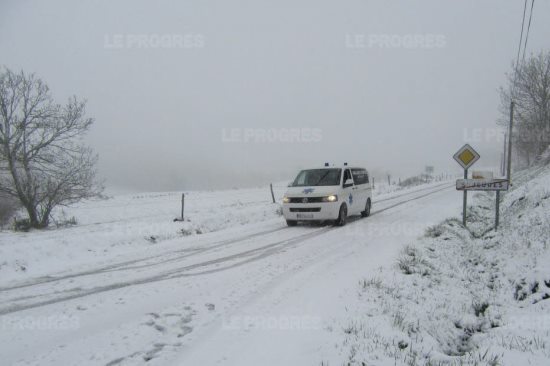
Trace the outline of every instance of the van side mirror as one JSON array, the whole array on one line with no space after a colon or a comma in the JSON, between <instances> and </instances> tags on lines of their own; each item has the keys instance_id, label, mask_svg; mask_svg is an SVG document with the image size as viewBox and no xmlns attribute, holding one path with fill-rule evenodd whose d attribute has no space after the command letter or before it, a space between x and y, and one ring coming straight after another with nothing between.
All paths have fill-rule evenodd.
<instances>
[{"instance_id":1,"label":"van side mirror","mask_svg":"<svg viewBox=\"0 0 550 366\"><path fill-rule=\"evenodd\" d=\"M353 186L353 180L351 178L347 178L349 179L346 179L343 185L344 188L348 187Z\"/></svg>"},{"instance_id":2,"label":"van side mirror","mask_svg":"<svg viewBox=\"0 0 550 366\"><path fill-rule=\"evenodd\" d=\"M292 187L293 186L293 182L289 182L287 185L287 187Z\"/></svg>"}]
</instances>

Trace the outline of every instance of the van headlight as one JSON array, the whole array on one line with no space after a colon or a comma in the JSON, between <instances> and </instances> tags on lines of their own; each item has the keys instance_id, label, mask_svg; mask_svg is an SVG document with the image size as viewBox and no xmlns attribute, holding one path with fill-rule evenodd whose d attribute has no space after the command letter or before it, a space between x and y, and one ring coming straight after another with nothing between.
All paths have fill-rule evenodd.
<instances>
[{"instance_id":1,"label":"van headlight","mask_svg":"<svg viewBox=\"0 0 550 366\"><path fill-rule=\"evenodd\" d=\"M282 201L284 202L282 203L290 203L290 198L286 196L284 196Z\"/></svg>"},{"instance_id":2,"label":"van headlight","mask_svg":"<svg viewBox=\"0 0 550 366\"><path fill-rule=\"evenodd\" d=\"M338 199L337 195L328 195L330 196L323 197L323 202L336 202Z\"/></svg>"}]
</instances>

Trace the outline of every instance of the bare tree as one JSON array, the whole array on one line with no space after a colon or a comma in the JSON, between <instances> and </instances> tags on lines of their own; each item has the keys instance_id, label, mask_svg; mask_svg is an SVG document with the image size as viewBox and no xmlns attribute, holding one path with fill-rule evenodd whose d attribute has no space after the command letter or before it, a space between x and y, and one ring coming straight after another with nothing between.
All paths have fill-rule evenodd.
<instances>
[{"instance_id":1,"label":"bare tree","mask_svg":"<svg viewBox=\"0 0 550 366\"><path fill-rule=\"evenodd\" d=\"M83 145L82 138L94 121L85 117L85 101L78 101L74 96L63 106L54 102L47 85L33 74L17 73L5 68L0 74L0 192L17 198L28 213L30 226L37 228L44 228L48 226L53 207L71 204L83 199L101 194L102 186L95 178L97 157L91 150Z\"/></svg>"},{"instance_id":2,"label":"bare tree","mask_svg":"<svg viewBox=\"0 0 550 366\"><path fill-rule=\"evenodd\" d=\"M537 56L533 56L523 63L517 65L517 69L508 75L508 88L501 88L501 110L503 118L498 122L505 127L508 123L510 101L513 100L515 104L514 123L515 127L512 136L517 155L528 165L549 146L550 142L550 52L541 52Z\"/></svg>"}]
</instances>

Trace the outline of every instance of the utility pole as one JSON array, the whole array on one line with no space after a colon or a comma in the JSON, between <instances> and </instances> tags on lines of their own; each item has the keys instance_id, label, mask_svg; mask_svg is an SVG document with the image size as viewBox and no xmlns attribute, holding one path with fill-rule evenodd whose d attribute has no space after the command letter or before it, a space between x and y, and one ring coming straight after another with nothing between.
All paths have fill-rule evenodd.
<instances>
[{"instance_id":1,"label":"utility pole","mask_svg":"<svg viewBox=\"0 0 550 366\"><path fill-rule=\"evenodd\" d=\"M513 121L514 105L514 101L512 100L510 104L510 119L509 123L508 140L508 144L507 165L507 173L506 177L508 180L510 185L511 183L511 165L512 155L511 157L512 151L512 137Z\"/></svg>"},{"instance_id":2,"label":"utility pole","mask_svg":"<svg viewBox=\"0 0 550 366\"><path fill-rule=\"evenodd\" d=\"M505 176L506 174L506 164L507 146L507 134L505 131L504 136L504 140L502 157L501 166L501 176Z\"/></svg>"}]
</instances>

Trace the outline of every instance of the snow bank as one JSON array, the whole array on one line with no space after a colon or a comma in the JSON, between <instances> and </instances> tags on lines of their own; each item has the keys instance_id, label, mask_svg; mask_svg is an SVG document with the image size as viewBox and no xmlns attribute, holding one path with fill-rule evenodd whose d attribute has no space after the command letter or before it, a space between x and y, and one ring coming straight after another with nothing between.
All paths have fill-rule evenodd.
<instances>
[{"instance_id":1,"label":"snow bank","mask_svg":"<svg viewBox=\"0 0 550 366\"><path fill-rule=\"evenodd\" d=\"M451 218L427 230L424 236L404 249L393 267L381 269L378 277L365 279L360 282L357 299L351 303L349 322L340 325L343 340L338 346L346 364L357 365L528 365L550 365L550 167L542 165L517 174L512 190L505 194L501 206L501 225L498 232L492 230L494 215L494 193L477 194L468 216L469 229L465 229L458 219Z\"/></svg>"}]
</instances>

